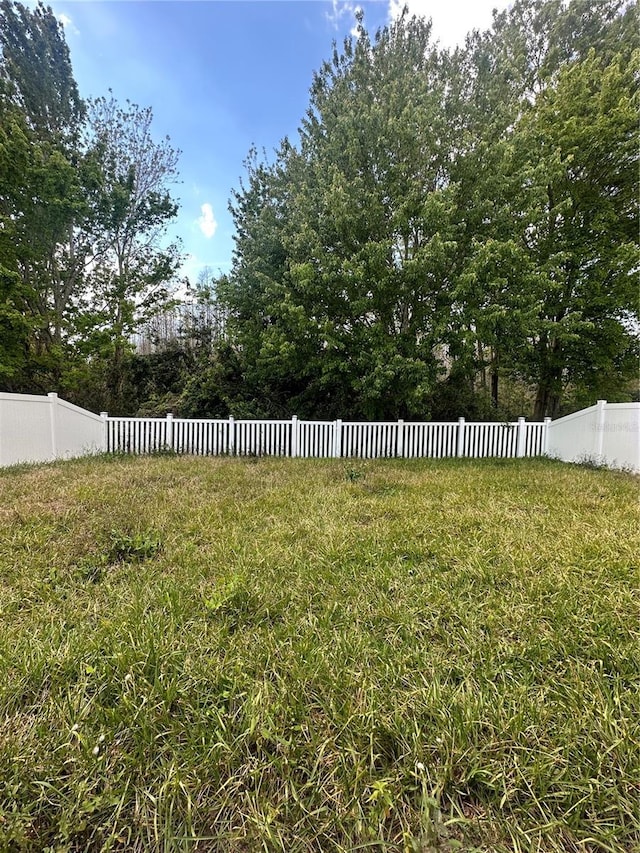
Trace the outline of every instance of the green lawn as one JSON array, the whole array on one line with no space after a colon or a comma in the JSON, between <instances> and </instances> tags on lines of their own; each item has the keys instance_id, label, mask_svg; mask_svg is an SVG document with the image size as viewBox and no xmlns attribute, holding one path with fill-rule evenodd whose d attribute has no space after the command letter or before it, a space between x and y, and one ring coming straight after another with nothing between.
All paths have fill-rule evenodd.
<instances>
[{"instance_id":1,"label":"green lawn","mask_svg":"<svg viewBox=\"0 0 640 853\"><path fill-rule=\"evenodd\" d=\"M244 460L157 457L98 459L0 473L0 851L424 851L631 851L640 849L640 550L637 477L541 460L446 461Z\"/></svg>"}]
</instances>

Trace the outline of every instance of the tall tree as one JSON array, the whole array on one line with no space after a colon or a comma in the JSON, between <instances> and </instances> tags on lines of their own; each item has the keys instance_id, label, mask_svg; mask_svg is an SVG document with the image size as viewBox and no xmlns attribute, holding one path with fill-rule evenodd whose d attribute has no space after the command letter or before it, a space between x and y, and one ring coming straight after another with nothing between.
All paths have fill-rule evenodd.
<instances>
[{"instance_id":1,"label":"tall tree","mask_svg":"<svg viewBox=\"0 0 640 853\"><path fill-rule=\"evenodd\" d=\"M261 162L253 149L246 161L247 177L235 194L230 207L236 227L234 261L232 273L218 281L217 289L228 316L227 323L233 346L221 345L220 353L224 366L223 373L233 376L241 374L242 380L231 401L231 412L237 415L283 415L289 411L289 405L304 393L307 377L306 372L312 361L309 349L303 354L298 347L299 336L292 334L288 325L290 300L285 303L288 274L287 251L284 244L284 225L288 215L288 197L290 193L289 161L296 154L288 143L283 143L273 166Z\"/></svg>"},{"instance_id":2,"label":"tall tree","mask_svg":"<svg viewBox=\"0 0 640 853\"><path fill-rule=\"evenodd\" d=\"M2 64L0 74L3 95L12 101L26 118L29 126L39 138L52 138L58 141L71 142L78 132L84 109L72 71L69 52L63 29L50 8L40 2L33 10L11 0L0 0L0 41L2 52Z\"/></svg>"},{"instance_id":3,"label":"tall tree","mask_svg":"<svg viewBox=\"0 0 640 853\"><path fill-rule=\"evenodd\" d=\"M108 363L106 404L114 411L120 410L124 376L124 364L133 332L166 305L180 259L177 245L167 241L167 227L177 212L178 206L169 189L176 179L178 154L166 139L156 142L152 134L152 111L130 104L122 108L111 98L97 98L90 104L86 162L94 164L94 182L89 188L87 203L89 212L83 227L82 241L90 248L91 269L86 278L87 287L76 305L84 325L82 330L85 352L90 356L98 355Z\"/></svg>"},{"instance_id":4,"label":"tall tree","mask_svg":"<svg viewBox=\"0 0 640 853\"><path fill-rule=\"evenodd\" d=\"M437 350L449 324L451 267L455 243L450 227L450 190L446 173L451 141L442 107L444 84L438 57L430 42L430 27L423 20L404 18L371 41L360 18L358 38L348 39L315 76L309 110L302 127L300 151L285 144L272 168L253 165L247 190L237 196L234 211L238 232L235 264L227 289L234 326L241 339L243 363L258 368L273 399L302 413L331 415L344 414L381 418L423 413L440 368Z\"/></svg>"},{"instance_id":5,"label":"tall tree","mask_svg":"<svg viewBox=\"0 0 640 853\"><path fill-rule=\"evenodd\" d=\"M285 141L271 166L252 156L246 181L232 203L237 232L234 266L220 290L228 307L231 342L221 360L242 383L241 404L253 412L385 418L449 411L451 400L470 400L488 375L493 411L499 411L501 376L527 387L535 417L558 413L566 392L616 390L634 363L638 323L634 274L638 267L637 174L637 7L625 0L519 0L495 17L491 31L471 34L462 50L438 53L431 45L429 25L406 15L371 39L360 20L357 38L349 39L316 74L298 148Z\"/></svg>"},{"instance_id":6,"label":"tall tree","mask_svg":"<svg viewBox=\"0 0 640 853\"><path fill-rule=\"evenodd\" d=\"M634 71L640 60L640 50L631 68L620 54L606 65L593 51L585 60L562 71L553 90L546 93L520 127L514 142L526 152L531 183L526 194L533 200L528 231L523 236L540 276L537 294L540 304L528 373L537 383L534 417L557 413L564 387L569 383L598 385L598 375L620 375L626 363L628 376L636 352L631 317L638 319L636 272L640 263L638 244L638 97Z\"/></svg>"},{"instance_id":7,"label":"tall tree","mask_svg":"<svg viewBox=\"0 0 640 853\"><path fill-rule=\"evenodd\" d=\"M632 72L638 40L635 5L612 0L595 4L577 0L569 4L521 0L496 17L493 30L470 40L467 50L455 58L466 82L457 89L464 94L458 107L466 133L466 142L452 169L459 191L457 205L463 226L466 269L458 289L464 319L482 351L489 345L492 380L505 368L535 385L535 417L557 413L566 387L601 387L605 377L614 390L620 376L628 375L634 349L628 318L634 311L633 269L637 250L637 210L632 200L637 197L637 95ZM486 326L487 316L508 318L512 336L499 326Z\"/></svg>"},{"instance_id":8,"label":"tall tree","mask_svg":"<svg viewBox=\"0 0 640 853\"><path fill-rule=\"evenodd\" d=\"M68 320L70 302L79 284L74 251L74 226L83 209L82 189L77 165L79 157L77 146L84 110L74 79L63 31L50 9L40 4L33 10L7 0L0 2L0 130L6 167L0 179L0 211L3 238L0 242L0 261L19 287L13 288L13 308L30 319L22 326L31 330L24 347L24 370L21 377L13 376L19 387L43 388L59 380L63 356L63 331Z\"/></svg>"}]
</instances>

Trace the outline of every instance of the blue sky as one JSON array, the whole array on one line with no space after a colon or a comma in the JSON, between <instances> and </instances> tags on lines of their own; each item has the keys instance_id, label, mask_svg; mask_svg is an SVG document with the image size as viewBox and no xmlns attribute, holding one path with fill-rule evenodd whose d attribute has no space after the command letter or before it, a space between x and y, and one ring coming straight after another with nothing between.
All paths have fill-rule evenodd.
<instances>
[{"instance_id":1,"label":"blue sky","mask_svg":"<svg viewBox=\"0 0 640 853\"><path fill-rule=\"evenodd\" d=\"M364 9L366 25L371 32L388 22L402 5L394 0L354 3L340 0L83 0L49 0L56 15L63 21L75 76L83 97L106 95L110 88L119 102L128 100L153 109L155 137L169 136L173 147L180 149L180 181L173 194L181 200L180 213L171 234L181 238L186 258L183 271L193 282L206 265L216 274L230 269L233 246L233 224L228 209L229 198L244 172L243 163L252 145L271 153L285 135L295 141L299 124L306 111L314 71L331 56L333 40L340 44L354 26L356 6ZM433 36L447 46L463 41L465 33L473 27L487 28L491 22L491 8L505 8L507 0L408 0L411 11L433 19Z\"/></svg>"}]
</instances>

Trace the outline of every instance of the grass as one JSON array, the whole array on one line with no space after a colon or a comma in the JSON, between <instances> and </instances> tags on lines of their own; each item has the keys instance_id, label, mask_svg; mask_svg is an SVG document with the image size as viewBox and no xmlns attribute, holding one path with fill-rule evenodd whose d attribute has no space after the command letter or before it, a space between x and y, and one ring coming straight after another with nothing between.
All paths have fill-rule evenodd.
<instances>
[{"instance_id":1,"label":"grass","mask_svg":"<svg viewBox=\"0 0 640 853\"><path fill-rule=\"evenodd\" d=\"M91 459L0 473L0 851L229 851L397 851L436 853L459 851L635 851L640 850L640 549L637 478L541 460L351 461L183 458Z\"/></svg>"}]
</instances>

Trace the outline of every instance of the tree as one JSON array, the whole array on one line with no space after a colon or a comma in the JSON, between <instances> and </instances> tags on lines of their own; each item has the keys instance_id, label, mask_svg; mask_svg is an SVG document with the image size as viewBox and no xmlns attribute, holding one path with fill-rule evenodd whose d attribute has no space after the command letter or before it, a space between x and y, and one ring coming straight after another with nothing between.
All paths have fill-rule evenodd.
<instances>
[{"instance_id":1,"label":"tree","mask_svg":"<svg viewBox=\"0 0 640 853\"><path fill-rule=\"evenodd\" d=\"M534 417L557 413L563 389L568 383L592 385L598 373L620 374L626 360L628 376L635 347L630 319L638 317L636 272L640 263L638 247L638 94L633 71L640 59L640 50L630 68L621 55L605 65L593 51L586 60L561 72L557 85L542 98L519 130L516 141L525 151L539 151L532 169L529 196L536 199L525 240L540 276L538 324L532 345L529 373L538 385Z\"/></svg>"},{"instance_id":2,"label":"tree","mask_svg":"<svg viewBox=\"0 0 640 853\"><path fill-rule=\"evenodd\" d=\"M177 154L166 140L156 144L151 135L152 112L131 105L121 110L112 98L93 101L89 114L77 91L63 30L50 9L40 4L32 11L17 3L0 0L0 165L6 166L0 175L0 261L3 303L0 320L7 332L5 350L12 349L1 381L16 390L49 390L52 386L77 401L122 408L124 364L132 333L161 303L178 266L176 246L166 245L165 230L178 209L167 188L176 175Z\"/></svg>"},{"instance_id":3,"label":"tree","mask_svg":"<svg viewBox=\"0 0 640 853\"><path fill-rule=\"evenodd\" d=\"M29 128L40 139L48 138L63 143L74 144L84 112L84 104L80 97L72 72L70 58L62 27L53 14L51 8L39 3L32 11L18 2L0 0L0 42L2 50L2 67L0 75L3 97L9 99L27 119Z\"/></svg>"},{"instance_id":4,"label":"tree","mask_svg":"<svg viewBox=\"0 0 640 853\"><path fill-rule=\"evenodd\" d=\"M458 107L466 122L467 142L454 166L453 177L459 189L458 207L464 223L466 268L458 290L463 316L481 351L489 344L492 378L497 383L498 369L505 369L535 385L534 417L557 413L567 387L604 387L617 388L633 363L634 343L629 318L636 311L633 270L637 263L637 96L631 70L638 65L632 54L638 43L634 6L617 2L587 3L579 0L564 7L559 3L518 0L510 10L496 16L492 32L474 37L458 63L469 83ZM510 331L486 323L487 317L508 318Z\"/></svg>"},{"instance_id":5,"label":"tree","mask_svg":"<svg viewBox=\"0 0 640 853\"><path fill-rule=\"evenodd\" d=\"M32 11L17 3L2 0L0 7L0 141L2 145L2 175L0 179L0 262L5 270L5 293L9 281L13 281L10 311L15 320L16 311L22 315L22 371L11 369L11 385L25 390L46 388L59 378L63 361L63 332L69 317L68 308L79 283L78 271L74 266L74 227L83 207L78 159L77 142L84 111L73 76L63 31L49 8L39 5Z\"/></svg>"},{"instance_id":6,"label":"tree","mask_svg":"<svg viewBox=\"0 0 640 853\"><path fill-rule=\"evenodd\" d=\"M96 355L108 362L105 404L115 411L120 408L124 377L124 363L134 331L165 306L180 260L177 244L166 243L166 228L179 209L170 192L170 185L176 180L178 153L171 147L168 138L156 143L151 135L152 111L132 104L123 109L111 98L97 98L90 104L87 160L95 164L95 182L88 197L89 213L84 226L83 240L91 248L92 268L87 277L88 287L77 304L84 319L82 334L86 355Z\"/></svg>"},{"instance_id":7,"label":"tree","mask_svg":"<svg viewBox=\"0 0 640 853\"><path fill-rule=\"evenodd\" d=\"M424 21L404 18L371 41L360 18L358 39L349 39L315 77L309 110L302 126L300 151L285 143L272 167L250 163L248 188L238 195L233 210L238 231L235 264L225 292L231 311L230 329L235 330L246 372L260 377L274 404L307 414L379 417L426 414L429 394L441 368L438 348L449 326L451 275L455 238L450 227L451 192L446 175L451 140L442 106L444 83L437 54L430 44L430 27Z\"/></svg>"},{"instance_id":8,"label":"tree","mask_svg":"<svg viewBox=\"0 0 640 853\"><path fill-rule=\"evenodd\" d=\"M297 149L285 141L271 165L250 157L247 180L232 203L237 232L233 270L220 289L229 310L230 347L224 350L230 376L241 376L240 406L259 415L293 412L309 415L393 418L451 411L452 400L464 401L465 412L482 412L487 371L493 412L500 413L502 380L533 388L535 417L557 413L567 389L617 388L634 362L637 315L633 274L637 267L637 97L633 76L637 35L635 4L614 0L593 4L584 0L517 0L510 9L495 15L491 31L471 34L464 49L438 53L430 44L430 25L406 15L370 39L360 15L358 36L348 40L316 74Z\"/></svg>"}]
</instances>

